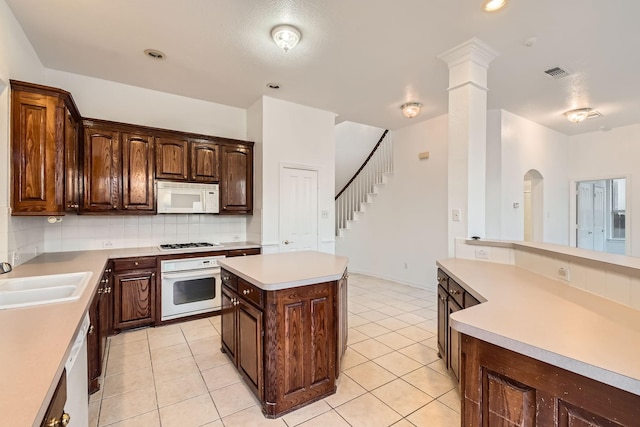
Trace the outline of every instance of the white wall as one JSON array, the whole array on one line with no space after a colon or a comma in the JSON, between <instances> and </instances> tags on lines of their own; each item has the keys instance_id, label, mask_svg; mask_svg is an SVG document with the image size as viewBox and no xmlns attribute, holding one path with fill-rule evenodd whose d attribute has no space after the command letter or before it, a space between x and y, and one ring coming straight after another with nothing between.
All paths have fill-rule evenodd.
<instances>
[{"instance_id":1,"label":"white wall","mask_svg":"<svg viewBox=\"0 0 640 427\"><path fill-rule=\"evenodd\" d=\"M10 96L9 79L21 80L39 83L43 83L43 67L32 46L5 1L0 0L0 261L14 262L9 255L15 251L23 254L17 262L21 263L33 257L36 247L42 250L44 235L43 227L36 219L13 217L9 216L10 196L10 123Z\"/></svg>"},{"instance_id":2,"label":"white wall","mask_svg":"<svg viewBox=\"0 0 640 427\"><path fill-rule=\"evenodd\" d=\"M600 131L573 136L569 138L569 178L573 181L579 181L619 177L627 177L628 192L629 197L627 201L628 219L631 229L631 234L627 236L630 241L630 256L640 256L640 175L639 170L640 148L640 124L636 124L613 129L607 132Z\"/></svg>"},{"instance_id":3,"label":"white wall","mask_svg":"<svg viewBox=\"0 0 640 427\"><path fill-rule=\"evenodd\" d=\"M544 178L543 235L543 242L569 245L569 180L568 169L569 157L567 136L504 110L488 114L489 125L488 132L500 132L499 138L489 134L488 140L490 155L487 156L488 184L492 189L487 195L487 222L492 226L486 230L492 232L485 237L510 240L523 240L524 232L524 176L529 170L534 169L540 172ZM496 169L500 170L500 180L495 174ZM519 203L519 208L512 207L514 202ZM500 152L499 158L495 150ZM499 188L494 187L499 183Z\"/></svg>"},{"instance_id":4,"label":"white wall","mask_svg":"<svg viewBox=\"0 0 640 427\"><path fill-rule=\"evenodd\" d=\"M283 164L307 166L318 169L318 231L319 235L318 250L333 253L335 244L334 231L335 134L334 113L321 110L268 97L263 97L262 102L262 215L262 242L265 252L279 251L279 228L280 168ZM322 218L319 213L325 209L328 213L328 218Z\"/></svg>"},{"instance_id":5,"label":"white wall","mask_svg":"<svg viewBox=\"0 0 640 427\"><path fill-rule=\"evenodd\" d=\"M384 129L352 122L342 122L336 126L335 178L335 195L343 188L363 163L384 132Z\"/></svg>"},{"instance_id":6,"label":"white wall","mask_svg":"<svg viewBox=\"0 0 640 427\"><path fill-rule=\"evenodd\" d=\"M83 117L87 117L155 127L246 140L246 110L238 108L123 84L119 83L60 71L46 69L45 76L48 85L61 88L72 93L74 99Z\"/></svg>"},{"instance_id":7,"label":"white wall","mask_svg":"<svg viewBox=\"0 0 640 427\"><path fill-rule=\"evenodd\" d=\"M255 242L262 242L262 225L263 203L263 110L263 99L259 98L247 111L247 138L255 143L253 157L254 176L253 189L254 194L253 207L253 214L247 220L247 225L246 236L248 241Z\"/></svg>"},{"instance_id":8,"label":"white wall","mask_svg":"<svg viewBox=\"0 0 640 427\"><path fill-rule=\"evenodd\" d=\"M394 173L390 175L371 205L367 205L360 221L354 223L336 243L336 253L350 257L349 267L351 271L365 273L434 290L436 271L435 260L447 257L447 157L448 122L447 115L406 127L393 132ZM418 153L430 151L430 159L418 160Z\"/></svg>"}]
</instances>

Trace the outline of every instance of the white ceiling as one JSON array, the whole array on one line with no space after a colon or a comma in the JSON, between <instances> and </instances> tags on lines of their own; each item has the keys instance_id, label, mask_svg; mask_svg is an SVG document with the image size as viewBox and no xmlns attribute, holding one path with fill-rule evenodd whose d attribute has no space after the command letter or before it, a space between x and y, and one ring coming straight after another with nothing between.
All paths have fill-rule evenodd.
<instances>
[{"instance_id":1,"label":"white ceiling","mask_svg":"<svg viewBox=\"0 0 640 427\"><path fill-rule=\"evenodd\" d=\"M502 108L564 133L574 134L640 122L640 23L640 0L512 0L504 10L491 15L480 10L481 0L297 0L6 0L26 33L45 67L115 81L247 109L262 94L338 113L338 121L347 120L394 130L412 123L400 114L399 105L410 100L424 103L422 114L414 122L447 113L448 66L435 56L475 36L500 52L489 68L489 108ZM299 46L285 54L270 39L270 28L281 23L293 24L303 32ZM589 106L605 116L578 124L569 123L561 113L569 109ZM573 75L556 81L542 72L558 65L573 71ZM162 50L168 57L163 61L154 61L142 54L148 48ZM277 82L283 87L277 91L265 87L268 82ZM533 47L525 47L525 39L536 37Z\"/></svg>"}]
</instances>

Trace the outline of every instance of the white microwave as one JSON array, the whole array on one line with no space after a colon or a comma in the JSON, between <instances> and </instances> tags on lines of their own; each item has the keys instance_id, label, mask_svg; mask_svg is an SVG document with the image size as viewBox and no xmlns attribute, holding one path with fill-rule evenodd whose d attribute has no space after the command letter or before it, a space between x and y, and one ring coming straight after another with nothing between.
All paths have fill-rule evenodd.
<instances>
[{"instance_id":1,"label":"white microwave","mask_svg":"<svg viewBox=\"0 0 640 427\"><path fill-rule=\"evenodd\" d=\"M157 213L165 213L169 214L184 213L189 213L193 214L202 213L219 213L219 184L213 184L185 183L162 181L157 181Z\"/></svg>"}]
</instances>

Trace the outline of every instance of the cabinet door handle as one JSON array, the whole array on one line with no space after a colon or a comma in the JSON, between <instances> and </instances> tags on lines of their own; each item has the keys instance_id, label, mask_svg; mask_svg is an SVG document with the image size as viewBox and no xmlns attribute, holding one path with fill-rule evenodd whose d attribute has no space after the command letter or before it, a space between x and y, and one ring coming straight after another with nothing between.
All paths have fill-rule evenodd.
<instances>
[{"instance_id":1,"label":"cabinet door handle","mask_svg":"<svg viewBox=\"0 0 640 427\"><path fill-rule=\"evenodd\" d=\"M55 418L50 420L46 425L48 427L57 427L61 426L64 427L68 425L71 417L67 413L63 413L60 419Z\"/></svg>"},{"instance_id":2,"label":"cabinet door handle","mask_svg":"<svg viewBox=\"0 0 640 427\"><path fill-rule=\"evenodd\" d=\"M91 324L89 330L88 328L88 332L86 333L90 334L93 334L94 330L95 329L93 324Z\"/></svg>"},{"instance_id":3,"label":"cabinet door handle","mask_svg":"<svg viewBox=\"0 0 640 427\"><path fill-rule=\"evenodd\" d=\"M243 294L246 295L247 295L252 292L251 291L250 289L245 289L244 291L243 289Z\"/></svg>"}]
</instances>

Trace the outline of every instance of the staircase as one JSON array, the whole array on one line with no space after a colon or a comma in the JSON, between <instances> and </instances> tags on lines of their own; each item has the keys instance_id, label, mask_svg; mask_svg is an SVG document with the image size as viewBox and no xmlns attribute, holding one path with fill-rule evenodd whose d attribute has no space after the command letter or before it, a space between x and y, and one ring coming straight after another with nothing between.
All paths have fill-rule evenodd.
<instances>
[{"instance_id":1,"label":"staircase","mask_svg":"<svg viewBox=\"0 0 640 427\"><path fill-rule=\"evenodd\" d=\"M393 159L392 140L388 130L385 130L376 145L363 164L341 191L335 196L336 222L336 236L341 238L345 229L350 229L350 221L358 221L358 213L363 213L365 204L371 203L378 191L378 187L385 183L385 175L393 173Z\"/></svg>"}]
</instances>

